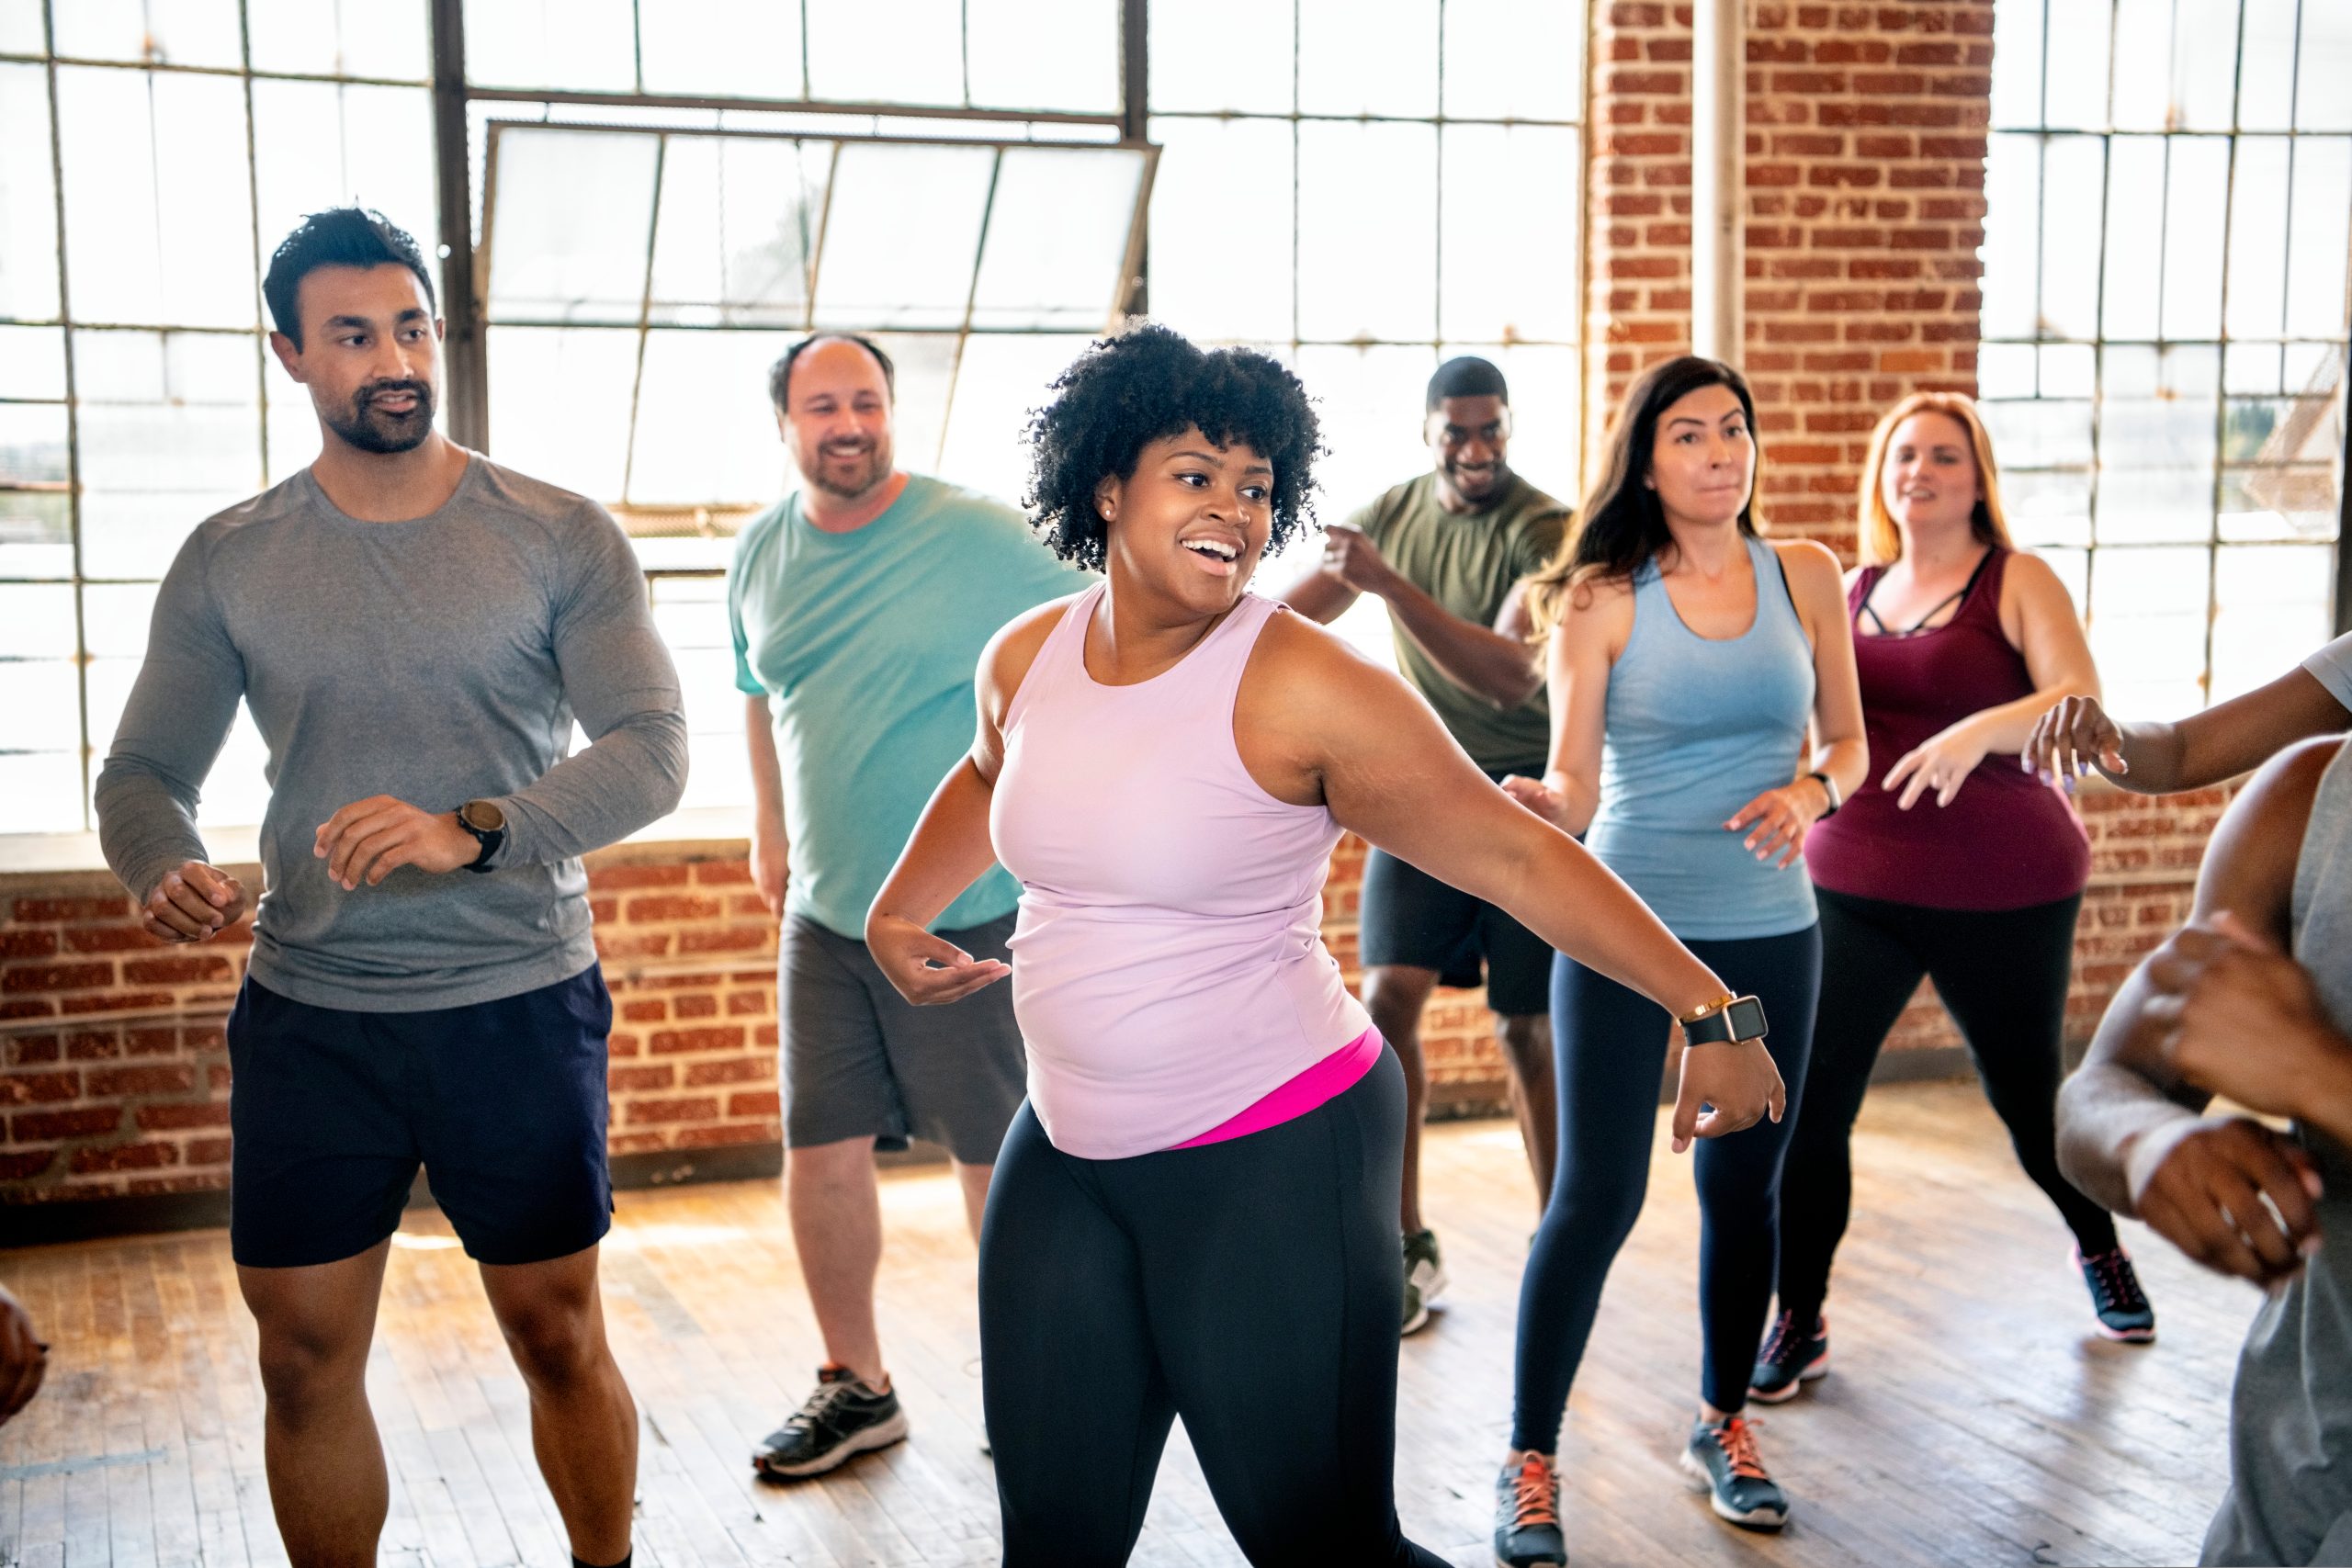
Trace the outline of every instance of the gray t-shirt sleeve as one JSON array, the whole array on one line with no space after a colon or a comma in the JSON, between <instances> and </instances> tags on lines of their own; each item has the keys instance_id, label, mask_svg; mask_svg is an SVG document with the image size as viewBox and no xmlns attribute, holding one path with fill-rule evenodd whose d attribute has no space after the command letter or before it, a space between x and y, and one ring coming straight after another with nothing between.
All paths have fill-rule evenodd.
<instances>
[{"instance_id":1,"label":"gray t-shirt sleeve","mask_svg":"<svg viewBox=\"0 0 2352 1568\"><path fill-rule=\"evenodd\" d=\"M2352 711L2352 633L2329 642L2306 659L2301 666L2322 683L2341 706Z\"/></svg>"},{"instance_id":2,"label":"gray t-shirt sleeve","mask_svg":"<svg viewBox=\"0 0 2352 1568\"><path fill-rule=\"evenodd\" d=\"M644 577L625 536L604 508L587 502L562 525L552 627L552 648L567 701L592 744L556 764L532 784L497 801L507 819L509 838L494 864L546 863L568 860L618 840L675 809L687 774L687 735L677 673L651 618Z\"/></svg>"},{"instance_id":3,"label":"gray t-shirt sleeve","mask_svg":"<svg viewBox=\"0 0 2352 1568\"><path fill-rule=\"evenodd\" d=\"M212 533L200 527L185 541L157 593L146 652L94 791L102 849L109 865L131 895L143 901L170 871L187 861L208 858L195 818L202 784L223 748L244 689L244 668L207 580Z\"/></svg>"}]
</instances>

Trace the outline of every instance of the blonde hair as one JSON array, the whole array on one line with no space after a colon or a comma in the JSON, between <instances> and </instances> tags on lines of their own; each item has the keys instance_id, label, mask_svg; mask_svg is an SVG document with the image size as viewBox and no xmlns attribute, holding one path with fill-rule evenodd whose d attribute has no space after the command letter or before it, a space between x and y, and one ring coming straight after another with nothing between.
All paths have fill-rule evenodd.
<instances>
[{"instance_id":1,"label":"blonde hair","mask_svg":"<svg viewBox=\"0 0 2352 1568\"><path fill-rule=\"evenodd\" d=\"M1957 392L1917 392L1903 398L1881 420L1871 436L1860 491L1859 559L1865 566L1888 565L1902 557L1902 536L1883 501L1883 471L1894 431L1907 419L1921 412L1940 413L1956 421L1967 431L1984 495L1972 511L1972 529L1979 540L2006 549L2014 547L2006 520L1991 439L1973 400Z\"/></svg>"}]
</instances>

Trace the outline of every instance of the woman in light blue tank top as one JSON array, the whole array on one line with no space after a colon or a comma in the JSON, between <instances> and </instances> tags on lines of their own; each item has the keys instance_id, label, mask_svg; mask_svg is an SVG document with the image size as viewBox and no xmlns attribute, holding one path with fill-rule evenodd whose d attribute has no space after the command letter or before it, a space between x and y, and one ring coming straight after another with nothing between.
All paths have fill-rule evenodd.
<instances>
[{"instance_id":1,"label":"woman in light blue tank top","mask_svg":"<svg viewBox=\"0 0 2352 1568\"><path fill-rule=\"evenodd\" d=\"M1561 559L1530 581L1530 604L1550 634L1552 754L1545 779L1505 781L1518 799L1574 832L1730 985L1760 998L1770 1023L1767 1043L1790 1089L1790 1116L1704 1145L1693 1158L1702 1210L1702 1400L1684 1448L1683 1470L1721 1517L1750 1529L1779 1529L1789 1500L1765 1471L1741 1413L1773 1285L1780 1168L1801 1089L1820 976L1820 947L1811 886L1800 856L1805 829L1862 783L1867 767L1861 708L1838 560L1816 543L1770 544L1757 535L1751 505L1756 467L1753 400L1737 372L1713 361L1686 356L1652 368L1629 389L1601 478ZM1512 1449L1498 1494L1495 1555L1512 1568L1557 1562L1551 1458L1609 1268L1641 1209L1670 1025L1632 991L1561 955L1551 983L1562 1162L1521 1285Z\"/></svg>"}]
</instances>

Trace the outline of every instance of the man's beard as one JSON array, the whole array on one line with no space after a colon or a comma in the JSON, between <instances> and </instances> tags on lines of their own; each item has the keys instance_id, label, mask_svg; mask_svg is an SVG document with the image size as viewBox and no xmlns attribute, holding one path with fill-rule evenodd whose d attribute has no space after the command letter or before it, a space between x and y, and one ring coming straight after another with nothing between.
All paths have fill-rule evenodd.
<instances>
[{"instance_id":1,"label":"man's beard","mask_svg":"<svg viewBox=\"0 0 2352 1568\"><path fill-rule=\"evenodd\" d=\"M321 405L321 417L343 441L359 450L379 454L396 454L410 451L422 445L432 434L435 407L431 385L416 380L369 382L354 394L350 413L340 417ZM413 393L416 406L406 413L393 414L373 406L379 398L401 392Z\"/></svg>"},{"instance_id":2,"label":"man's beard","mask_svg":"<svg viewBox=\"0 0 2352 1568\"><path fill-rule=\"evenodd\" d=\"M842 500L854 500L867 493L890 474L894 454L888 439L871 439L862 454L834 453L820 447L814 470L804 474L809 485ZM844 463L848 463L849 478L838 477ZM849 462L854 457L863 457L863 463Z\"/></svg>"}]
</instances>

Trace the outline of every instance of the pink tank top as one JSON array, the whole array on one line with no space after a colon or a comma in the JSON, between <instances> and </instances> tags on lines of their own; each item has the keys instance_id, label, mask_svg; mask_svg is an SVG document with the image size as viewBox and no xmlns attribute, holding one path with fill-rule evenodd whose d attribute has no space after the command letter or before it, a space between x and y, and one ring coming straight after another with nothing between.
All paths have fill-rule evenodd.
<instances>
[{"instance_id":1,"label":"pink tank top","mask_svg":"<svg viewBox=\"0 0 2352 1568\"><path fill-rule=\"evenodd\" d=\"M1358 1039L1372 1026L1320 939L1321 889L1340 829L1327 808L1276 801L1246 771L1233 736L1233 708L1243 671L1263 625L1281 606L1250 594L1178 664L1144 682L1111 687L1094 681L1083 665L1084 637L1108 590L1100 583L1077 599L1051 631L1006 712L1004 758L990 806L994 850L1023 886L1012 947L1013 1001L1027 1049L1030 1104L1056 1148L1082 1158L1120 1158L1171 1148L1225 1124L1295 1077Z\"/></svg>"}]
</instances>

